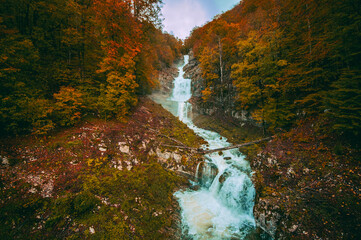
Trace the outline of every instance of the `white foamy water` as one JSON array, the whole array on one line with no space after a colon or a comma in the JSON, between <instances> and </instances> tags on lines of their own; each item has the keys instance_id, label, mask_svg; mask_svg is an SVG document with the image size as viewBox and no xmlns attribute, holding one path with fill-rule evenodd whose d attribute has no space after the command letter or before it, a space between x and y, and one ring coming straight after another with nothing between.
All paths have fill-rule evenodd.
<instances>
[{"instance_id":1,"label":"white foamy water","mask_svg":"<svg viewBox=\"0 0 361 240\"><path fill-rule=\"evenodd\" d=\"M175 193L182 210L182 225L183 231L186 236L197 240L220 239L243 239L255 226L253 211L255 192L254 186L249 176L251 169L248 163L237 149L223 151L222 155L215 153L205 155L207 162L198 166L196 177L201 178L200 189L196 191L192 190L179 191ZM226 139L217 133L196 127L188 116L188 114L191 110L191 104L187 102L191 97L191 79L183 79L183 67L189 62L189 57L185 55L185 64L179 68L180 75L175 79L173 94L170 100L176 102L178 105L176 116L208 143L204 148L209 149L215 149L230 146Z\"/></svg>"}]
</instances>

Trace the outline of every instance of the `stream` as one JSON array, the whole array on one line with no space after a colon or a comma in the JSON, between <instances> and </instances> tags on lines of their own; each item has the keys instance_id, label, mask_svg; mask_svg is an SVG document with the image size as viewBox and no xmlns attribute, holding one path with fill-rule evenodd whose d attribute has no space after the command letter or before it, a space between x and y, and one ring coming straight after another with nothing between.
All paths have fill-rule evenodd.
<instances>
[{"instance_id":1,"label":"stream","mask_svg":"<svg viewBox=\"0 0 361 240\"><path fill-rule=\"evenodd\" d=\"M216 240L223 239L244 239L255 227L255 221L253 215L253 210L255 194L255 189L250 178L251 170L249 163L245 160L243 155L236 149L224 151L222 154L214 153L205 155L205 161L200 163L195 174L199 181L198 183L192 182L193 185L199 185L198 190L193 190L189 189L176 192L175 197L177 198L181 208L182 226L183 234L187 239L204 240L212 239ZM174 87L172 95L166 102L160 102L164 107L175 115L197 134L205 140L208 144L201 146L205 149L213 149L225 147L232 145L226 139L217 133L200 128L194 125L189 115L191 111L192 106L188 101L191 97L191 80L183 78L184 73L183 68L189 62L189 56L184 56L184 64L179 67L179 75L174 81Z\"/></svg>"}]
</instances>

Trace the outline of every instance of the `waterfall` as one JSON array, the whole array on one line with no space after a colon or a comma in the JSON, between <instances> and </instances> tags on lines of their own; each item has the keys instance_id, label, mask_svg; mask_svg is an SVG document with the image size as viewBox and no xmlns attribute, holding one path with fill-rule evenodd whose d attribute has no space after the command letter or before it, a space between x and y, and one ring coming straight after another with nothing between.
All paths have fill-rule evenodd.
<instances>
[{"instance_id":1,"label":"waterfall","mask_svg":"<svg viewBox=\"0 0 361 240\"><path fill-rule=\"evenodd\" d=\"M188 238L197 240L220 239L244 239L251 230L255 228L255 221L253 215L253 210L255 193L255 189L249 175L251 171L249 163L245 161L244 156L236 149L224 151L222 155L215 153L205 155L206 161L201 163L197 167L196 176L199 180L200 190L188 190L175 192L175 195L179 202L181 209L183 234ZM183 78L183 67L189 62L189 56L184 56L185 64L179 68L180 75L174 80L174 87L173 94L170 99L178 104L177 116L192 129L208 143L204 148L213 149L230 146L226 139L217 133L196 127L188 116L188 113L191 109L191 105L188 101L191 97L191 80Z\"/></svg>"}]
</instances>

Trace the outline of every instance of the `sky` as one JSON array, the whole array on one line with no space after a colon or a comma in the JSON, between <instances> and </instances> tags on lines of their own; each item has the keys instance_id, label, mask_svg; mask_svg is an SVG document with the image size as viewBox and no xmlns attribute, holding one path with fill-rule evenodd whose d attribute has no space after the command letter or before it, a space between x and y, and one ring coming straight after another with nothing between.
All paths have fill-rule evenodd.
<instances>
[{"instance_id":1,"label":"sky","mask_svg":"<svg viewBox=\"0 0 361 240\"><path fill-rule=\"evenodd\" d=\"M163 0L164 5L162 10L164 30L172 34L181 39L188 37L192 29L197 26L201 26L207 22L213 19L213 17L232 8L234 6L240 2L240 0Z\"/></svg>"}]
</instances>

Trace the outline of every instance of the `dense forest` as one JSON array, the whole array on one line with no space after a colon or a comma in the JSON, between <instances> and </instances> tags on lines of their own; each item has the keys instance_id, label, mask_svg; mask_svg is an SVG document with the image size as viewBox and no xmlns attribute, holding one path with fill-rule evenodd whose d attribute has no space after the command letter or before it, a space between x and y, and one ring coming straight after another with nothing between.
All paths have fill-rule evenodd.
<instances>
[{"instance_id":1,"label":"dense forest","mask_svg":"<svg viewBox=\"0 0 361 240\"><path fill-rule=\"evenodd\" d=\"M161 1L157 0L118 1L114 0L101 1L96 0L1 0L0 10L0 131L2 136L33 133L44 134L55 128L74 125L85 115L93 115L106 119L115 117L121 120L125 118L136 104L138 96L148 93L157 83L158 71L163 67L170 66L176 58L180 57L181 41L171 35L162 33L159 15Z\"/></svg>"},{"instance_id":2,"label":"dense forest","mask_svg":"<svg viewBox=\"0 0 361 240\"><path fill-rule=\"evenodd\" d=\"M1 86L0 124L2 135L25 133L45 133L57 126L71 126L84 115L93 114L106 118L115 117L123 119L137 103L137 96L148 93L156 84L159 68L170 65L180 55L181 41L168 34L161 33L159 15L161 1L74 1L35 1L27 0L7 1L3 0L0 8L1 60L0 66ZM360 27L361 23L360 6L355 0L341 1L315 1L299 2L287 0L261 1L248 0L202 27L194 29L184 46L186 50L192 49L202 68L204 81L201 102L205 108L215 107L222 111L245 110L267 130L288 129L300 118L318 115L331 120L331 129L348 138L358 139L361 129L360 68L361 64Z\"/></svg>"},{"instance_id":3,"label":"dense forest","mask_svg":"<svg viewBox=\"0 0 361 240\"><path fill-rule=\"evenodd\" d=\"M181 55L182 41L162 31L159 15L161 0L0 0L0 239L89 239L96 234L96 239L145 239L150 236L155 239L170 238L175 220L173 208L175 203L171 196L184 180L165 170L149 152L156 150L162 139L154 137L151 130L164 133L169 128L182 135L187 130L159 108L142 97L157 85L159 71L172 65ZM146 122L153 118L153 124L146 129L138 122ZM147 141L146 149L142 149L143 141Z\"/></svg>"},{"instance_id":4,"label":"dense forest","mask_svg":"<svg viewBox=\"0 0 361 240\"><path fill-rule=\"evenodd\" d=\"M350 140L360 139L361 124L361 6L357 0L338 1L330 0L310 0L304 1L282 0L244 0L236 7L203 26L195 29L185 43L186 50L192 49L196 58L200 62L203 80L202 93L198 100L203 108L214 108L223 113L231 114L234 110L245 111L266 130L273 132L278 129L288 130L299 120L316 116L327 120L330 131Z\"/></svg>"},{"instance_id":5,"label":"dense forest","mask_svg":"<svg viewBox=\"0 0 361 240\"><path fill-rule=\"evenodd\" d=\"M190 176L201 182L199 167L211 159L196 151L206 144L192 129L147 97L162 80L169 92L177 70L174 63L184 54L190 54L184 64L184 74L197 73L199 78L192 79L194 93L190 101L196 117L190 121L200 128L220 133L219 141L236 144L262 139L261 143L240 149L252 169L233 164L234 169L245 172L255 190L249 202L255 222L247 239L267 239L268 235L276 239L358 239L361 233L361 173L361 6L358 0L243 0L233 8L202 26L194 28L189 37L183 41L163 31L161 16L162 0L0 0L0 239L185 239L181 223L181 207L174 198L175 191L187 188L188 192L205 190L204 186L189 183ZM219 188L233 175L225 172L217 179ZM214 153L226 161L233 160L222 153ZM211 173L218 167L211 163ZM243 156L237 151L236 161Z\"/></svg>"}]
</instances>

